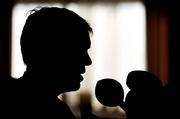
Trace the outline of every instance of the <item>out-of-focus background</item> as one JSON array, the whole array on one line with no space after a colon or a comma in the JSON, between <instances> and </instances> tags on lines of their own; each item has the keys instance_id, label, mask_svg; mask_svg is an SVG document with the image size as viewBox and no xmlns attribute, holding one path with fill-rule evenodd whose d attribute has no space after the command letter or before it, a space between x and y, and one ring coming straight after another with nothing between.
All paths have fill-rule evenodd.
<instances>
[{"instance_id":1,"label":"out-of-focus background","mask_svg":"<svg viewBox=\"0 0 180 119\"><path fill-rule=\"evenodd\" d=\"M95 86L98 80L105 78L111 78L115 79L122 84L124 91L125 97L129 90L126 84L126 78L128 73L133 70L146 70L152 72L158 76L162 82L164 86L169 85L171 94L175 97L177 93L177 87L179 86L178 79L179 79L178 72L178 53L179 49L178 44L179 33L178 29L179 23L177 10L178 6L175 0L170 1L166 0L1 0L0 3L0 80L6 80L8 76L11 76L17 78L21 77L26 68L22 60L19 41L23 26L30 10L37 7L50 6L64 7L72 10L77 13L85 19L86 19L93 29L93 34L91 37L92 46L89 52L93 63L91 66L86 67L86 72L84 75L85 80L82 82L80 90L78 91L67 93L59 97L63 99L71 108L76 116L80 118L79 105L83 102L87 102L91 104L93 113L94 113L101 117L107 117L113 119L125 119L127 114L119 107L108 107L103 105L98 102L95 96Z\"/></svg>"}]
</instances>

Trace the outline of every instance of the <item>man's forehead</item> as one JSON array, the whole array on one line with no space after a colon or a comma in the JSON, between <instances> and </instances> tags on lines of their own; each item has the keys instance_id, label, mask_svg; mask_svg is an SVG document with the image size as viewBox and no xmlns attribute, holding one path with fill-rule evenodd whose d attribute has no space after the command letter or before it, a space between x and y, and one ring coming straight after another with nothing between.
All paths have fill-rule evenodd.
<instances>
[{"instance_id":1,"label":"man's forehead","mask_svg":"<svg viewBox=\"0 0 180 119\"><path fill-rule=\"evenodd\" d=\"M88 49L89 49L91 45L91 41L89 35L90 34L85 34L87 35L81 38L80 39L81 44L83 45Z\"/></svg>"},{"instance_id":2,"label":"man's forehead","mask_svg":"<svg viewBox=\"0 0 180 119\"><path fill-rule=\"evenodd\" d=\"M82 48L83 46L87 48L88 50L90 48L91 44L91 40L89 34L89 32L88 31L84 31L80 30L81 31L76 30L75 32L70 35L69 33L70 37L70 41L71 39L75 45L77 42L80 46L81 45Z\"/></svg>"}]
</instances>

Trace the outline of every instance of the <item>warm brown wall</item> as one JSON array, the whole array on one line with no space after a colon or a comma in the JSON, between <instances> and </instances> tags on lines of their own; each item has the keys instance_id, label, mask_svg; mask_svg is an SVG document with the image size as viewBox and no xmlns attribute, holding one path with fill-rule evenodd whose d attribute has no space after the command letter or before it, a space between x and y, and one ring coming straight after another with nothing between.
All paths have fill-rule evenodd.
<instances>
[{"instance_id":1,"label":"warm brown wall","mask_svg":"<svg viewBox=\"0 0 180 119\"><path fill-rule=\"evenodd\" d=\"M147 60L148 70L153 73L157 75L160 79L165 86L168 83L169 77L169 39L168 13L165 6L162 6L165 4L161 4L161 1L154 1L154 2L146 0L145 2L146 10L146 19L147 37Z\"/></svg>"},{"instance_id":2,"label":"warm brown wall","mask_svg":"<svg viewBox=\"0 0 180 119\"><path fill-rule=\"evenodd\" d=\"M147 11L147 29L148 51L148 56L149 54L148 60L149 70L156 73L161 78L165 76L166 76L167 80L167 84L165 88L166 90L167 99L163 99L167 101L165 105L166 105L166 108L167 112L164 112L167 118L178 118L179 116L179 109L178 111L180 97L179 99L180 92L179 94L180 82L179 84L180 76L179 72L180 52L179 54L180 48L180 17L179 10L180 6L177 0L145 0L146 7Z\"/></svg>"}]
</instances>

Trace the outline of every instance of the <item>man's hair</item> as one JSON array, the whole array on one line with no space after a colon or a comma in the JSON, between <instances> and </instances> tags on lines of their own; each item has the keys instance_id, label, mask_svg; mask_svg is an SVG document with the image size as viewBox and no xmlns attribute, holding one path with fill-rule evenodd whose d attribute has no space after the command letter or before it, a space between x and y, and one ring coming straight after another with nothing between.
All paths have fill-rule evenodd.
<instances>
[{"instance_id":1,"label":"man's hair","mask_svg":"<svg viewBox=\"0 0 180 119\"><path fill-rule=\"evenodd\" d=\"M92 29L85 19L84 19L74 12L65 8L51 7L43 7L39 9L34 9L30 11L30 14L27 19L22 32L20 41L22 54L24 62L26 65L31 59L35 52L36 54L38 50L42 50L39 48L42 48L43 44L47 45L48 43L53 42L57 42L54 40L57 40L57 36L63 38L58 42L65 42L65 38L72 34L72 33L76 34L78 30L87 32L91 33Z\"/></svg>"}]
</instances>

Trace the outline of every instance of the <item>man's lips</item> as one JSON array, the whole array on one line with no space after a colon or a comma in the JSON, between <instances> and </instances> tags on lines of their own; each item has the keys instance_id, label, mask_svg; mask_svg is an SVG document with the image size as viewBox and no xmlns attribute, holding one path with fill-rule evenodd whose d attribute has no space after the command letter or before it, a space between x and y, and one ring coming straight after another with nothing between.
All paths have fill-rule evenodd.
<instances>
[{"instance_id":1,"label":"man's lips","mask_svg":"<svg viewBox=\"0 0 180 119\"><path fill-rule=\"evenodd\" d=\"M84 74L86 70L84 69L86 68L82 68L82 71L81 69L80 74Z\"/></svg>"},{"instance_id":2,"label":"man's lips","mask_svg":"<svg viewBox=\"0 0 180 119\"><path fill-rule=\"evenodd\" d=\"M84 78L82 77L84 76L80 75L80 82L82 82Z\"/></svg>"}]
</instances>

